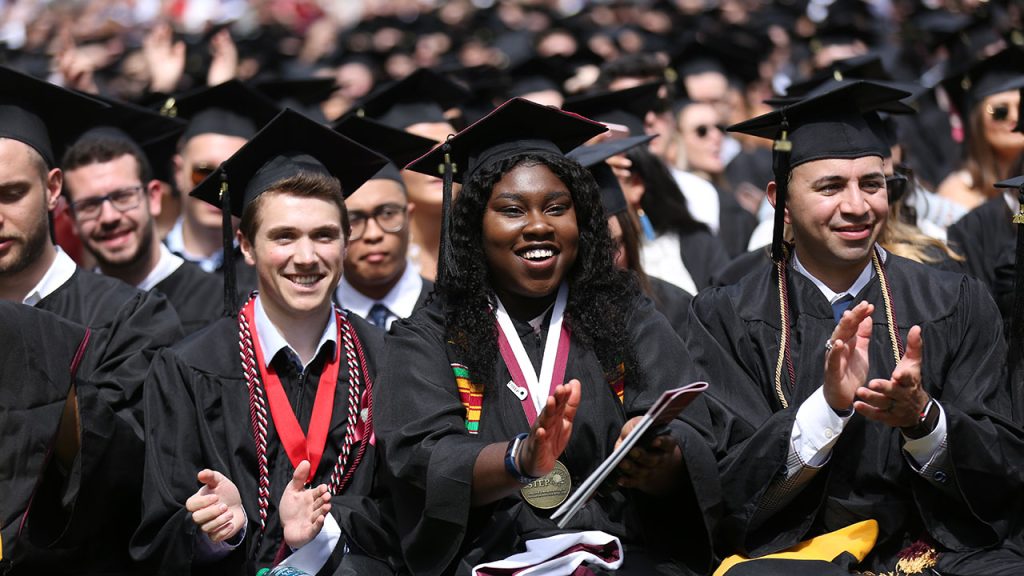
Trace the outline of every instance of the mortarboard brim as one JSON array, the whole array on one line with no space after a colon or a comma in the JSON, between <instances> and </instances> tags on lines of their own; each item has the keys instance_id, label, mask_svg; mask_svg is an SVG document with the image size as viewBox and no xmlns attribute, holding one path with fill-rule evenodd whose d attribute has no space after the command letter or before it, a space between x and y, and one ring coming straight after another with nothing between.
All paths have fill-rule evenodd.
<instances>
[{"instance_id":1,"label":"mortarboard brim","mask_svg":"<svg viewBox=\"0 0 1024 576\"><path fill-rule=\"evenodd\" d=\"M604 162L608 159L636 147L648 143L656 136L652 135L643 135L604 141L594 145L579 147L569 152L567 156L577 161L591 172L598 186L606 215L611 216L627 210L628 206L621 186L611 167Z\"/></svg>"},{"instance_id":2,"label":"mortarboard brim","mask_svg":"<svg viewBox=\"0 0 1024 576\"><path fill-rule=\"evenodd\" d=\"M232 216L241 217L244 207L265 191L275 182L303 170L328 174L339 179L343 192L347 197L385 165L386 159L361 145L291 109L286 109L265 126L262 130L197 186L190 194L215 206L221 207L221 182L227 182Z\"/></svg>"},{"instance_id":3,"label":"mortarboard brim","mask_svg":"<svg viewBox=\"0 0 1024 576\"><path fill-rule=\"evenodd\" d=\"M75 135L88 128L97 114L108 107L105 103L84 95L64 89L49 82L18 72L6 67L0 67L0 138L7 138L24 143L38 152L50 168L56 167L63 147Z\"/></svg>"},{"instance_id":4,"label":"mortarboard brim","mask_svg":"<svg viewBox=\"0 0 1024 576\"><path fill-rule=\"evenodd\" d=\"M434 176L442 176L446 150L454 168L453 181L462 183L482 166L493 160L515 153L529 151L546 151L564 154L595 136L608 130L604 125L572 113L541 105L519 98L514 98L501 105L485 117L460 132L410 164L406 168L417 172Z\"/></svg>"},{"instance_id":5,"label":"mortarboard brim","mask_svg":"<svg viewBox=\"0 0 1024 576\"><path fill-rule=\"evenodd\" d=\"M237 80L233 80L211 87L205 87L176 98L169 98L164 104L161 111L170 116L187 119L188 125L182 137L186 141L201 134L212 133L249 139L280 112L280 108L270 99Z\"/></svg>"},{"instance_id":6,"label":"mortarboard brim","mask_svg":"<svg viewBox=\"0 0 1024 576\"><path fill-rule=\"evenodd\" d=\"M662 85L662 81L651 81L627 89L589 94L568 98L563 105L563 109L600 122L620 124L629 127L631 132L639 134L643 132L644 120L647 112L659 110L659 99L658 93Z\"/></svg>"},{"instance_id":7,"label":"mortarboard brim","mask_svg":"<svg viewBox=\"0 0 1024 576\"><path fill-rule=\"evenodd\" d=\"M350 139L384 156L397 166L404 166L423 155L439 143L434 140L412 134L404 130L398 129L365 117L353 116L347 116L336 122L333 127L336 131Z\"/></svg>"},{"instance_id":8,"label":"mortarboard brim","mask_svg":"<svg viewBox=\"0 0 1024 576\"><path fill-rule=\"evenodd\" d=\"M435 71L425 68L420 68L404 79L386 86L370 94L365 100L354 107L354 114L375 119L392 127L404 129L414 124L448 122L445 112L460 105L471 97L468 90Z\"/></svg>"}]
</instances>

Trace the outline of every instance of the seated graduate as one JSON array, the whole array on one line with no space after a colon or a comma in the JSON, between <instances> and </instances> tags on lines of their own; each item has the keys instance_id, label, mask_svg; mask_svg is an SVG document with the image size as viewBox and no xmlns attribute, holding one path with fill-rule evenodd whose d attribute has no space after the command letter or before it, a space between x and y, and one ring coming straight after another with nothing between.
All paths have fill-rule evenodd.
<instances>
[{"instance_id":1,"label":"seated graduate","mask_svg":"<svg viewBox=\"0 0 1024 576\"><path fill-rule=\"evenodd\" d=\"M408 260L410 240L410 222L417 205L410 200L405 181L397 166L403 166L430 150L437 142L372 120L357 116L351 116L335 124L335 130L357 142L389 158L391 162L346 199L352 231L345 257L345 273L336 291L336 301L346 308L386 330L398 319L407 317L424 305L434 286L433 282L422 277Z\"/></svg>"},{"instance_id":2,"label":"seated graduate","mask_svg":"<svg viewBox=\"0 0 1024 576\"><path fill-rule=\"evenodd\" d=\"M608 219L609 232L615 248L615 263L618 268L632 271L636 276L641 289L653 302L658 311L664 315L680 337L685 337L686 318L688 313L692 295L676 285L656 277L647 275L640 260L641 233L636 217L631 211L619 181L606 160L650 142L653 136L632 136L577 148L567 155L588 169L598 185L602 204Z\"/></svg>"},{"instance_id":3,"label":"seated graduate","mask_svg":"<svg viewBox=\"0 0 1024 576\"><path fill-rule=\"evenodd\" d=\"M90 130L77 139L63 155L64 192L69 201L77 235L84 247L95 259L99 272L146 291L154 290L166 296L177 313L186 334L194 332L224 315L221 302L223 279L174 254L160 241L156 224L162 209L163 183L171 177L163 173L169 170L175 145L184 128L184 122L124 103L110 102L111 106Z\"/></svg>"},{"instance_id":4,"label":"seated graduate","mask_svg":"<svg viewBox=\"0 0 1024 576\"><path fill-rule=\"evenodd\" d=\"M258 287L235 318L224 318L156 357L146 387L146 458L142 521L133 540L132 554L162 574L242 574L276 564L290 546L317 551L301 568L309 573L329 572L349 560L374 566L359 573L391 572L388 555L396 549L377 499L378 483L371 397L384 334L358 317L333 307L331 299L343 269L342 261L349 230L344 198L384 165L385 159L294 111L285 110L192 192L199 199L220 205L226 214L241 218L238 241L245 258L258 272ZM317 486L315 498L328 489L332 497L331 512L315 544L284 537L279 501L300 466L305 473L300 482Z\"/></svg>"},{"instance_id":5,"label":"seated graduate","mask_svg":"<svg viewBox=\"0 0 1024 576\"><path fill-rule=\"evenodd\" d=\"M49 506L32 506L20 544L26 555L30 546L37 552L25 569L46 573L121 571L129 569L128 542L139 516L138 502L142 462L141 411L142 384L156 350L176 342L182 335L178 318L163 296L145 293L119 281L80 269L50 238L50 219L62 192L63 175L56 161L61 148L107 107L103 103L0 66L0 238L0 299L46 310L92 331L92 347L96 350L87 367L90 378L104 383L91 398L96 404L88 408L99 428L85 437L71 469L49 469L45 490L37 493L36 503Z\"/></svg>"},{"instance_id":6,"label":"seated graduate","mask_svg":"<svg viewBox=\"0 0 1024 576\"><path fill-rule=\"evenodd\" d=\"M858 80L734 126L729 129L775 140L776 173L766 192L777 210L773 262L765 261L735 284L700 293L692 303L688 347L705 378L717 384L706 394L720 441L720 467L725 513L720 532L723 553L759 556L789 548L803 540L867 521L877 521L877 539L854 560L855 569L887 573L913 560L942 574L1021 573L1021 557L1001 547L1019 513L1020 500L1005 497L1020 492L1024 433L1010 421L1010 394L1002 375L1006 349L995 304L978 281L889 254L876 244L889 214L882 158L886 148L863 115L908 93ZM759 574L791 573L793 567L780 562L776 570L761 565ZM791 226L794 244L781 243L783 222Z\"/></svg>"},{"instance_id":7,"label":"seated graduate","mask_svg":"<svg viewBox=\"0 0 1024 576\"><path fill-rule=\"evenodd\" d=\"M468 574L473 566L522 552L526 541L561 533L549 516L577 484L590 475L663 391L689 383L687 354L673 330L641 292L632 273L615 268L607 222L593 177L563 153L605 130L599 123L520 99L510 100L407 168L461 180L463 188L447 214L436 300L391 328L380 385L375 388L376 430L395 484L392 495L406 566L414 574ZM625 550L623 572L704 574L710 567L710 514L717 502L717 476L706 439L707 411L700 397L673 424L670 433L631 453L620 467L619 489L595 498L566 527L575 536L585 530L606 542L617 536Z\"/></svg>"}]
</instances>

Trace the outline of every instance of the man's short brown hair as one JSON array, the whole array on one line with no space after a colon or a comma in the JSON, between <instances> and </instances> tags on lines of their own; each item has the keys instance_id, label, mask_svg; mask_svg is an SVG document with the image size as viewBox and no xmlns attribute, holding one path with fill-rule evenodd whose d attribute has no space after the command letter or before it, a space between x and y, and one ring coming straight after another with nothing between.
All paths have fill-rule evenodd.
<instances>
[{"instance_id":1,"label":"man's short brown hair","mask_svg":"<svg viewBox=\"0 0 1024 576\"><path fill-rule=\"evenodd\" d=\"M239 227L240 232L250 241L254 241L257 232L261 224L261 208L265 198L270 195L277 194L287 194L300 197L319 199L336 205L340 211L343 234L346 242L350 234L350 225L340 183L338 179L325 174L307 171L300 171L294 175L278 180L268 187L265 191L244 207Z\"/></svg>"}]
</instances>

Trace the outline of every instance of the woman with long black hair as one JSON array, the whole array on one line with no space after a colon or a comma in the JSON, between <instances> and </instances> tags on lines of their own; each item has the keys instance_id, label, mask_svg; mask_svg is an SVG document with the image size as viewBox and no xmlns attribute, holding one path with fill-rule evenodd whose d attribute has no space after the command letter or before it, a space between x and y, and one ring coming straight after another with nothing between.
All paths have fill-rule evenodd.
<instances>
[{"instance_id":1,"label":"woman with long black hair","mask_svg":"<svg viewBox=\"0 0 1024 576\"><path fill-rule=\"evenodd\" d=\"M395 508L407 567L415 574L468 574L474 566L522 552L527 541L566 533L572 557L596 571L681 574L704 573L711 567L710 515L718 496L714 458L707 448L708 412L700 397L670 427L670 432L633 451L620 468L616 486L602 491L561 531L550 518L551 511L606 458L663 391L689 383L687 353L666 321L640 292L633 275L614 266L612 245L596 185L587 171L563 153L604 130L603 125L515 98L409 167L414 170L453 170L464 186L451 209L434 302L392 328L383 378L376 394L378 439L395 479Z\"/></svg>"}]
</instances>

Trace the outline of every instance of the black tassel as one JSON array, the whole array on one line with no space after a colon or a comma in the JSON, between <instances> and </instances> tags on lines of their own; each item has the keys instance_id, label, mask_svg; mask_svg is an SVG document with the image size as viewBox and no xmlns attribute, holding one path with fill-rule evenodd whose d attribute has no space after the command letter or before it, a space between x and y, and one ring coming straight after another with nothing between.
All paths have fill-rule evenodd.
<instances>
[{"instance_id":1,"label":"black tassel","mask_svg":"<svg viewBox=\"0 0 1024 576\"><path fill-rule=\"evenodd\" d=\"M439 168L443 182L442 216L441 235L439 247L438 268L436 276L437 286L445 286L456 265L452 252L450 235L451 219L451 207L453 196L454 173L457 169L456 165L451 162L450 152L451 148L450 143L451 135L442 145L443 163Z\"/></svg>"},{"instance_id":2,"label":"black tassel","mask_svg":"<svg viewBox=\"0 0 1024 576\"><path fill-rule=\"evenodd\" d=\"M1014 284L1013 303L1008 354L1008 366L1011 377L1011 385L1018 386L1024 384L1024 368L1021 361L1024 356L1024 257L1021 256L1024 252L1024 185L1017 190L1020 206L1018 213L1013 216L1012 221L1016 226L1017 232L1016 254L1014 268Z\"/></svg>"},{"instance_id":3,"label":"black tassel","mask_svg":"<svg viewBox=\"0 0 1024 576\"><path fill-rule=\"evenodd\" d=\"M776 187L776 198L774 214L773 237L771 248L771 256L773 261L780 262L785 259L784 241L785 211L788 194L788 183L790 167L790 156L792 148L792 144L788 137L788 122L783 118L780 136L773 144L773 170Z\"/></svg>"},{"instance_id":4,"label":"black tassel","mask_svg":"<svg viewBox=\"0 0 1024 576\"><path fill-rule=\"evenodd\" d=\"M222 171L219 197L222 213L223 269L224 289L224 315L230 317L236 314L236 301L237 294L234 255L234 239L230 195L226 172Z\"/></svg>"}]
</instances>

